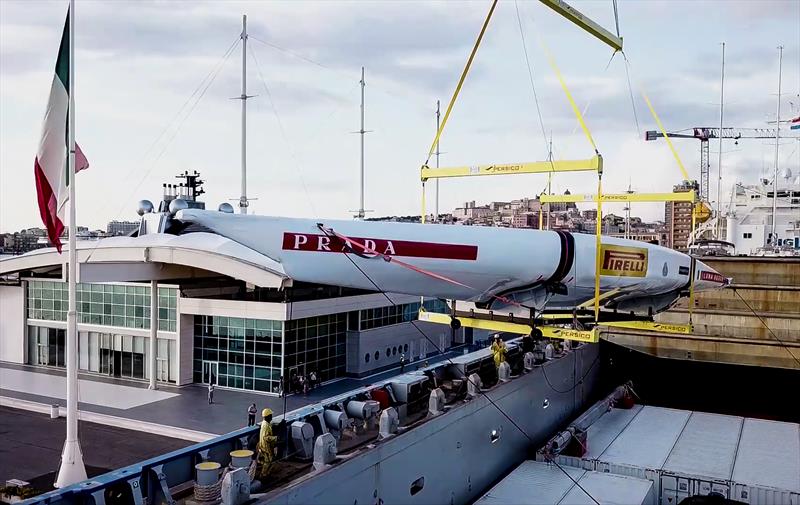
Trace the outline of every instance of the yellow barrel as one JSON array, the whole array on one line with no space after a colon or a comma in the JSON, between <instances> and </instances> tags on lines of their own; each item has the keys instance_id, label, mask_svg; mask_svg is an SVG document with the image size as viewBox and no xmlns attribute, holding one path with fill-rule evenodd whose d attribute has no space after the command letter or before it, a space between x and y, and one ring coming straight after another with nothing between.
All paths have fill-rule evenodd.
<instances>
[{"instance_id":1,"label":"yellow barrel","mask_svg":"<svg viewBox=\"0 0 800 505\"><path fill-rule=\"evenodd\" d=\"M215 484L219 479L219 471L221 466L218 462L206 461L195 465L197 475L196 480L197 485L204 486L209 486Z\"/></svg>"},{"instance_id":2,"label":"yellow barrel","mask_svg":"<svg viewBox=\"0 0 800 505\"><path fill-rule=\"evenodd\" d=\"M232 468L248 468L251 463L254 452L250 450L244 449L239 450L230 451L231 463Z\"/></svg>"}]
</instances>

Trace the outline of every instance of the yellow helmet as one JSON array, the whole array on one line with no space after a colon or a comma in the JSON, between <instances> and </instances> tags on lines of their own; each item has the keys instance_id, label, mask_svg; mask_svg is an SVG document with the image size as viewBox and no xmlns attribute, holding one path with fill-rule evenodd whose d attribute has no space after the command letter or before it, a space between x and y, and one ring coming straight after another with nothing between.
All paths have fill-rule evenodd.
<instances>
[{"instance_id":1,"label":"yellow helmet","mask_svg":"<svg viewBox=\"0 0 800 505\"><path fill-rule=\"evenodd\" d=\"M267 417L273 415L273 411L270 408L266 408L262 410L262 417Z\"/></svg>"}]
</instances>

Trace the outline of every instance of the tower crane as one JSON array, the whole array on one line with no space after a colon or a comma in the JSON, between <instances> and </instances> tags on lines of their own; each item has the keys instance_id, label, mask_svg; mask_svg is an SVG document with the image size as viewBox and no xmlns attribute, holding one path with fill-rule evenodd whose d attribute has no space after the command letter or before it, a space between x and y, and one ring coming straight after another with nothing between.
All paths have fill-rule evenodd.
<instances>
[{"instance_id":1,"label":"tower crane","mask_svg":"<svg viewBox=\"0 0 800 505\"><path fill-rule=\"evenodd\" d=\"M727 127L723 128L713 127L695 127L675 132L668 132L667 136L674 138L692 138L700 140L700 200L709 203L709 140L719 138L736 140L741 139L775 139L778 133L775 128L741 128ZM660 131L647 131L645 137L646 141L656 140L665 136Z\"/></svg>"}]
</instances>

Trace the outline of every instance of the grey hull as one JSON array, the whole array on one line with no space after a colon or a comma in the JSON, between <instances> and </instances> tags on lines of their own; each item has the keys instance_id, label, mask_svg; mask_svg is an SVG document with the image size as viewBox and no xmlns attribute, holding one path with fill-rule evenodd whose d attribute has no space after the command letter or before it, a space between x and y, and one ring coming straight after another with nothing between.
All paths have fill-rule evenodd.
<instances>
[{"instance_id":1,"label":"grey hull","mask_svg":"<svg viewBox=\"0 0 800 505\"><path fill-rule=\"evenodd\" d=\"M497 386L468 402L461 404L421 425L379 443L373 448L319 472L308 475L279 490L274 491L263 497L258 503L274 504L466 504L475 500L494 483L526 458L531 445L538 445L586 407L593 394L599 372L599 345L584 345L568 355L553 361L505 384ZM410 493L415 482L423 486L414 494ZM500 437L492 442L493 430Z\"/></svg>"}]
</instances>

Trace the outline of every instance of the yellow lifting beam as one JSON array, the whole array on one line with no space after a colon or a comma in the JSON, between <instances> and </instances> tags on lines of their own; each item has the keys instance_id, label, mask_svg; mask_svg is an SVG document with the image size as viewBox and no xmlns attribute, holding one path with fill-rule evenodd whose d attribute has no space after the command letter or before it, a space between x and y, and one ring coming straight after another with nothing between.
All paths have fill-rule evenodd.
<instances>
[{"instance_id":1,"label":"yellow lifting beam","mask_svg":"<svg viewBox=\"0 0 800 505\"><path fill-rule=\"evenodd\" d=\"M692 324L686 325L680 324L664 323L645 321L620 321L616 322L601 323L603 326L649 331L654 331L667 333L684 334L691 334L693 329Z\"/></svg>"},{"instance_id":2,"label":"yellow lifting beam","mask_svg":"<svg viewBox=\"0 0 800 505\"><path fill-rule=\"evenodd\" d=\"M585 171L602 171L602 156L596 155L589 159L583 160L573 160L529 162L450 167L432 168L424 165L421 170L421 178L423 182L429 179L497 175L522 174Z\"/></svg>"},{"instance_id":3,"label":"yellow lifting beam","mask_svg":"<svg viewBox=\"0 0 800 505\"><path fill-rule=\"evenodd\" d=\"M697 201L697 196L694 190L686 192L668 193L640 193L604 194L600 197L604 203L625 202L693 202ZM588 194L552 195L542 194L540 197L540 203L566 203L597 202L597 194Z\"/></svg>"},{"instance_id":4,"label":"yellow lifting beam","mask_svg":"<svg viewBox=\"0 0 800 505\"><path fill-rule=\"evenodd\" d=\"M573 7L561 0L539 0L544 4L556 12L581 28L612 48L615 52L623 50L623 39L611 33Z\"/></svg>"},{"instance_id":5,"label":"yellow lifting beam","mask_svg":"<svg viewBox=\"0 0 800 505\"><path fill-rule=\"evenodd\" d=\"M458 317L461 326L498 332L503 332L524 335L531 334L532 328L529 324L464 317ZM584 342L595 343L599 341L599 331L595 328L591 330L578 330L546 325L536 327L542 331L543 337L574 340ZM436 313L420 310L418 320L447 326L451 325L452 317L448 314Z\"/></svg>"}]
</instances>

